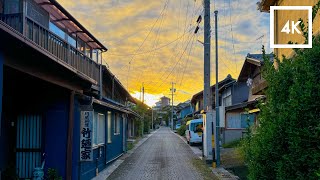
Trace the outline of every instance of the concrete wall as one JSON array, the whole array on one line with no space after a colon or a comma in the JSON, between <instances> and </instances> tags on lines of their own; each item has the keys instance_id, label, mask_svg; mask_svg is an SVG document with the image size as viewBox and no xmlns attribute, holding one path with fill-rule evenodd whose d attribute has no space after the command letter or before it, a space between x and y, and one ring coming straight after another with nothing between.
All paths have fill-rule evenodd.
<instances>
[{"instance_id":1,"label":"concrete wall","mask_svg":"<svg viewBox=\"0 0 320 180\"><path fill-rule=\"evenodd\" d=\"M276 11L275 14L275 43L279 44L284 43L282 44L287 44L290 40L294 39L294 43L296 42L300 44L301 44L305 41L304 40L303 36L296 33L293 36L290 32L290 35L289 35L285 33L281 33L281 31L285 24L288 20L298 21L300 17L301 18L302 18L306 26L307 26L307 11ZM313 6L319 1L317 0L299 1L297 0L280 0L277 5L284 6ZM282 57L282 55L289 57L293 55L293 50L291 49L275 49L275 53L278 57ZM313 32L314 34L318 34L320 29L320 12L318 12L317 17L314 19L313 24Z\"/></svg>"},{"instance_id":2,"label":"concrete wall","mask_svg":"<svg viewBox=\"0 0 320 180\"><path fill-rule=\"evenodd\" d=\"M230 125L228 125L228 121L231 119L235 120L236 119L240 121L241 120L240 113L244 111L240 109L239 110L235 110L230 112L226 112L225 117L225 127L223 131L223 143L228 143L233 141L238 140L242 137L242 132L246 130L245 129L239 128L230 128Z\"/></svg>"},{"instance_id":3,"label":"concrete wall","mask_svg":"<svg viewBox=\"0 0 320 180\"><path fill-rule=\"evenodd\" d=\"M222 143L229 143L233 141L238 140L242 137L242 132L245 130L236 129L238 130L231 130L225 129L224 134L224 142Z\"/></svg>"}]
</instances>

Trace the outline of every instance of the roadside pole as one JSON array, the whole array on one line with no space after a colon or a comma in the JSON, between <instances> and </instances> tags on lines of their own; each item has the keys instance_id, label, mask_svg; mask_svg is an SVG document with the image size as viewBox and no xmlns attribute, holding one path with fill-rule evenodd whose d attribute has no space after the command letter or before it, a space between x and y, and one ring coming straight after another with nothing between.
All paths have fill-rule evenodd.
<instances>
[{"instance_id":1,"label":"roadside pole","mask_svg":"<svg viewBox=\"0 0 320 180\"><path fill-rule=\"evenodd\" d=\"M153 111L153 107L151 107L152 113L152 131L154 129L153 126L153 117L154 119Z\"/></svg>"},{"instance_id":2,"label":"roadside pole","mask_svg":"<svg viewBox=\"0 0 320 180\"><path fill-rule=\"evenodd\" d=\"M220 134L219 130L220 128L219 109L219 99L218 80L218 11L216 11L218 10L214 11L215 15L215 36L216 54L216 83L215 88L216 112L216 116L215 131L214 136L215 134L215 150L216 166L219 167L220 165L220 142L219 144Z\"/></svg>"},{"instance_id":3,"label":"roadside pole","mask_svg":"<svg viewBox=\"0 0 320 180\"><path fill-rule=\"evenodd\" d=\"M171 119L171 126L172 130L174 130L173 123L173 114L174 110L173 107L173 103L174 99L173 101L174 95L174 91L175 93L176 89L174 89L174 84L176 83L172 82L171 85L172 83L172 88L169 90L171 90L172 100L171 98L172 102L172 106Z\"/></svg>"},{"instance_id":4,"label":"roadside pole","mask_svg":"<svg viewBox=\"0 0 320 180\"><path fill-rule=\"evenodd\" d=\"M212 145L212 129L213 131L212 123L213 119L212 112L211 94L210 79L210 68L211 40L211 35L210 14L210 0L204 0L204 54L204 82L203 101L204 103L203 108L205 112L203 120L204 129L203 148L203 153L207 162L211 162L213 160Z\"/></svg>"}]
</instances>

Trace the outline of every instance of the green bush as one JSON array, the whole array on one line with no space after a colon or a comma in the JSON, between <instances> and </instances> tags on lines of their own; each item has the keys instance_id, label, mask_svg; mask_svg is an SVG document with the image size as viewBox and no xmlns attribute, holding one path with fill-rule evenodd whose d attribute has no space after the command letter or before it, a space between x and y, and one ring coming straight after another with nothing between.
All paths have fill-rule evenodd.
<instances>
[{"instance_id":1,"label":"green bush","mask_svg":"<svg viewBox=\"0 0 320 180\"><path fill-rule=\"evenodd\" d=\"M240 140L236 140L228 143L226 143L221 146L224 148L234 148L239 146L240 142Z\"/></svg>"},{"instance_id":2,"label":"green bush","mask_svg":"<svg viewBox=\"0 0 320 180\"><path fill-rule=\"evenodd\" d=\"M313 43L313 48L301 50L292 58L287 58L283 57L283 61L278 63L278 69L274 68L272 63L265 59L264 64L264 77L269 85L266 91L267 98L265 102L260 104L261 113L259 115L259 119L260 125L256 129L254 133L249 134L243 142L242 147L249 170L249 179L319 179L320 171L320 72L320 38L316 38Z\"/></svg>"},{"instance_id":3,"label":"green bush","mask_svg":"<svg viewBox=\"0 0 320 180\"><path fill-rule=\"evenodd\" d=\"M181 125L179 129L177 129L177 131L179 135L184 136L185 134L186 129L186 125Z\"/></svg>"},{"instance_id":4,"label":"green bush","mask_svg":"<svg viewBox=\"0 0 320 180\"><path fill-rule=\"evenodd\" d=\"M62 179L61 175L60 177L57 170L52 168L48 168L47 175L47 179L50 180L62 180Z\"/></svg>"}]
</instances>

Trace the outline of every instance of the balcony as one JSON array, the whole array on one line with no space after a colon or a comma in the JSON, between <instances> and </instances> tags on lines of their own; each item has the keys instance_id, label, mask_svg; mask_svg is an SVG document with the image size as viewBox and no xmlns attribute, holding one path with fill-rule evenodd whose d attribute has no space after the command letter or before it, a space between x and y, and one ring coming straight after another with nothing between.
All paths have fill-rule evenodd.
<instances>
[{"instance_id":1,"label":"balcony","mask_svg":"<svg viewBox=\"0 0 320 180\"><path fill-rule=\"evenodd\" d=\"M87 40L86 41L83 46L90 49L90 53L86 55L85 53L79 50L80 48L76 48L77 44L72 45L64 39L57 35L48 28L50 27L42 24L49 24L49 21L44 23L38 19L36 20L30 16L27 12L23 13L3 14L0 13L0 25L12 34L32 44L36 48L56 61L60 64L68 68L97 85L99 81L99 72L100 64L92 59L92 50L97 49L103 51L107 49L99 42L75 20L70 14L64 15L64 18L71 22L74 25L73 30L82 34L78 36L73 34L76 38L74 42ZM59 8L56 7L52 10L47 12L43 11L46 10L36 3L36 1L26 0L26 2L32 4L32 6L36 6L36 10L40 10L48 14L50 21L52 21L50 13L53 13L50 11L59 11L59 15L67 11L57 4ZM27 5L23 4L24 0L20 3L27 7ZM87 44L94 43L91 47ZM70 16L70 20L66 18ZM82 37L88 38L86 40ZM52 1L48 1L49 4Z\"/></svg>"}]
</instances>

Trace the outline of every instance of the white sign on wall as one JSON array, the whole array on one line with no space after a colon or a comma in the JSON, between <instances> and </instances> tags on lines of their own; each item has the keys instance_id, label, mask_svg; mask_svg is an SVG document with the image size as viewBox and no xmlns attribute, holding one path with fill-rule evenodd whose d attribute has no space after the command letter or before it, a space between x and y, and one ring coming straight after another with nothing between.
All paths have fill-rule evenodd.
<instances>
[{"instance_id":1,"label":"white sign on wall","mask_svg":"<svg viewBox=\"0 0 320 180\"><path fill-rule=\"evenodd\" d=\"M92 161L93 159L92 139L93 121L93 111L81 111L81 116L80 135L80 161Z\"/></svg>"}]
</instances>

